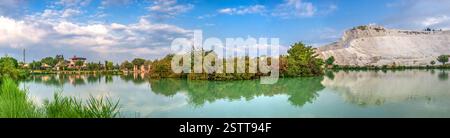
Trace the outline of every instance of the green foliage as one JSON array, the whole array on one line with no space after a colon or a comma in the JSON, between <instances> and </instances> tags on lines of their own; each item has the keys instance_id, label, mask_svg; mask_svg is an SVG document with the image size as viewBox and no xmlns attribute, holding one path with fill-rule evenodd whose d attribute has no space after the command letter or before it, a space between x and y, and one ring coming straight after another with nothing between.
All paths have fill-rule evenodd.
<instances>
[{"instance_id":1,"label":"green foliage","mask_svg":"<svg viewBox=\"0 0 450 138\"><path fill-rule=\"evenodd\" d=\"M57 64L58 60L57 60L52 57L47 57L42 59L41 58L41 62L42 64L46 64L52 67L53 67Z\"/></svg>"},{"instance_id":2,"label":"green foliage","mask_svg":"<svg viewBox=\"0 0 450 138\"><path fill-rule=\"evenodd\" d=\"M162 59L153 61L152 65L151 63L150 71L151 77L159 78L164 77L180 77L179 74L175 74L171 69L171 61L174 55L170 54L169 54Z\"/></svg>"},{"instance_id":3,"label":"green foliage","mask_svg":"<svg viewBox=\"0 0 450 138\"><path fill-rule=\"evenodd\" d=\"M30 63L29 64L30 68L34 70L36 70L40 69L41 65L42 65L40 61L34 61Z\"/></svg>"},{"instance_id":4,"label":"green foliage","mask_svg":"<svg viewBox=\"0 0 450 138\"><path fill-rule=\"evenodd\" d=\"M136 66L139 66L144 65L144 64L146 60L141 58L136 58L132 60L132 64Z\"/></svg>"},{"instance_id":5,"label":"green foliage","mask_svg":"<svg viewBox=\"0 0 450 138\"><path fill-rule=\"evenodd\" d=\"M435 65L436 63L434 60L430 62L431 65Z\"/></svg>"},{"instance_id":6,"label":"green foliage","mask_svg":"<svg viewBox=\"0 0 450 138\"><path fill-rule=\"evenodd\" d=\"M16 79L24 76L25 74L25 72L24 71L17 68L18 66L17 60L11 57L3 57L1 58L0 59L0 77L6 77L4 76L10 77Z\"/></svg>"},{"instance_id":7,"label":"green foliage","mask_svg":"<svg viewBox=\"0 0 450 138\"><path fill-rule=\"evenodd\" d=\"M440 55L439 57L438 55L437 61L443 64L444 66L445 64L445 63L449 61L449 56L447 55Z\"/></svg>"},{"instance_id":8,"label":"green foliage","mask_svg":"<svg viewBox=\"0 0 450 138\"><path fill-rule=\"evenodd\" d=\"M103 98L99 99L92 97L88 99L85 105L81 100L71 97L63 97L59 94L57 92L54 96L54 100L51 102L47 100L44 105L47 117L52 118L110 118L118 116L118 102L113 102L108 99L104 100Z\"/></svg>"},{"instance_id":9,"label":"green foliage","mask_svg":"<svg viewBox=\"0 0 450 138\"><path fill-rule=\"evenodd\" d=\"M356 29L363 30L367 30L369 28L366 26L359 26L357 27L356 28Z\"/></svg>"},{"instance_id":10,"label":"green foliage","mask_svg":"<svg viewBox=\"0 0 450 138\"><path fill-rule=\"evenodd\" d=\"M114 66L113 62L107 61L105 61L105 66L106 70L113 70L114 68Z\"/></svg>"},{"instance_id":11,"label":"green foliage","mask_svg":"<svg viewBox=\"0 0 450 138\"><path fill-rule=\"evenodd\" d=\"M84 64L84 62L79 60L75 62L75 66L78 66L76 67L80 69Z\"/></svg>"},{"instance_id":12,"label":"green foliage","mask_svg":"<svg viewBox=\"0 0 450 138\"><path fill-rule=\"evenodd\" d=\"M38 109L37 108L28 98L27 94L23 91L20 90L15 82L11 79L5 76L2 80L0 88L0 117L3 118L31 118L40 117L42 116Z\"/></svg>"},{"instance_id":13,"label":"green foliage","mask_svg":"<svg viewBox=\"0 0 450 138\"><path fill-rule=\"evenodd\" d=\"M100 70L100 64L98 63L91 62L86 64L88 70Z\"/></svg>"},{"instance_id":14,"label":"green foliage","mask_svg":"<svg viewBox=\"0 0 450 138\"><path fill-rule=\"evenodd\" d=\"M322 69L323 62L324 61L319 58L317 58L317 56L314 50L311 46L307 46L304 44L300 42L301 43L296 43L293 45L291 47L288 51L289 56L288 54L287 61L288 63L286 73L287 76L314 76L323 74Z\"/></svg>"},{"instance_id":15,"label":"green foliage","mask_svg":"<svg viewBox=\"0 0 450 138\"><path fill-rule=\"evenodd\" d=\"M15 67L13 68L18 68L18 64L19 65L17 60L12 57L5 56L5 57L0 58L0 63L4 62L8 62L13 63L11 64Z\"/></svg>"},{"instance_id":16,"label":"green foliage","mask_svg":"<svg viewBox=\"0 0 450 138\"><path fill-rule=\"evenodd\" d=\"M288 101L293 105L300 107L307 103L312 103L317 96L318 98L318 92L325 87L321 84L323 77L298 77L296 78L285 78L281 79L276 83L272 85L261 85L258 80L247 80L225 81L209 81L197 80L175 79L156 79L150 80L152 91L158 94L168 96L173 96L182 91L186 95L189 103L199 106L219 100L225 100L229 101L245 99L250 100L260 96L287 95L288 97ZM167 87L169 85L172 87Z\"/></svg>"},{"instance_id":17,"label":"green foliage","mask_svg":"<svg viewBox=\"0 0 450 138\"><path fill-rule=\"evenodd\" d=\"M118 102L112 102L111 100L102 98L98 99L92 97L85 102L84 104L81 100L70 97L62 97L59 93L55 94L53 101L46 100L44 106L41 108L35 105L28 97L26 92L19 89L17 85L13 80L8 77L4 77L1 82L0 89L0 118L37 118L41 117L56 118L108 118L117 117L119 112Z\"/></svg>"},{"instance_id":18,"label":"green foliage","mask_svg":"<svg viewBox=\"0 0 450 138\"><path fill-rule=\"evenodd\" d=\"M328 58L325 60L326 65L333 65L335 60L334 56L332 56Z\"/></svg>"},{"instance_id":19,"label":"green foliage","mask_svg":"<svg viewBox=\"0 0 450 138\"><path fill-rule=\"evenodd\" d=\"M120 69L123 70L132 70L133 68L133 64L129 62L127 60L125 61L122 63L121 62Z\"/></svg>"}]
</instances>

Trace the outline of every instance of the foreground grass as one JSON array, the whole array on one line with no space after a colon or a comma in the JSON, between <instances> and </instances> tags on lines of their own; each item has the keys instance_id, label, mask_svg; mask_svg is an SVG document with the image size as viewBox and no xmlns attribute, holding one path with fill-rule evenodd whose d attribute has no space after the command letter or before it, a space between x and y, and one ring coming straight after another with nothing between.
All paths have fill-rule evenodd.
<instances>
[{"instance_id":1,"label":"foreground grass","mask_svg":"<svg viewBox=\"0 0 450 138\"><path fill-rule=\"evenodd\" d=\"M98 99L91 97L84 103L82 100L71 97L64 97L59 94L55 94L53 101L46 100L42 107L35 105L29 98L26 92L22 90L20 90L16 83L12 79L8 78L3 78L0 83L0 117L3 118L110 118L117 117L119 112L118 109L118 102L112 102L111 100L102 98Z\"/></svg>"}]
</instances>

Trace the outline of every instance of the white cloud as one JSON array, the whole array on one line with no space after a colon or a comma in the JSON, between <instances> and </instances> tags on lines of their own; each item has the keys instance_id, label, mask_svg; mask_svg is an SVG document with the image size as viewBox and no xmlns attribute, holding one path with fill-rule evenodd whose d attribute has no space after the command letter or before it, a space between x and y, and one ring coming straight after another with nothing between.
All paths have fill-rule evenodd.
<instances>
[{"instance_id":1,"label":"white cloud","mask_svg":"<svg viewBox=\"0 0 450 138\"><path fill-rule=\"evenodd\" d=\"M278 16L283 18L302 17L309 17L314 16L317 10L317 8L310 2L305 2L301 0L285 0L282 4L278 5L274 12L271 14L274 16Z\"/></svg>"},{"instance_id":2,"label":"white cloud","mask_svg":"<svg viewBox=\"0 0 450 138\"><path fill-rule=\"evenodd\" d=\"M438 16L425 18L425 20L423 20L421 24L424 26L432 26L437 24L441 24L441 23L449 21L450 19L449 17L445 15L440 15L442 16Z\"/></svg>"},{"instance_id":3,"label":"white cloud","mask_svg":"<svg viewBox=\"0 0 450 138\"><path fill-rule=\"evenodd\" d=\"M389 27L407 29L423 29L427 27L435 28L450 29L450 1L444 0L400 0L395 2L386 4L387 9L388 8L399 11L385 18L382 24L386 25Z\"/></svg>"},{"instance_id":4,"label":"white cloud","mask_svg":"<svg viewBox=\"0 0 450 138\"><path fill-rule=\"evenodd\" d=\"M48 33L44 30L37 28L36 28L34 24L30 24L23 21L17 21L13 19L6 17L0 16L0 37L0 47L17 47L17 45L23 45L36 43L42 40L44 36Z\"/></svg>"},{"instance_id":5,"label":"white cloud","mask_svg":"<svg viewBox=\"0 0 450 138\"><path fill-rule=\"evenodd\" d=\"M72 17L72 16L77 15L83 13L79 10L73 9L64 9L66 10L62 11L62 13L61 17L63 18Z\"/></svg>"},{"instance_id":6,"label":"white cloud","mask_svg":"<svg viewBox=\"0 0 450 138\"><path fill-rule=\"evenodd\" d=\"M151 12L153 12L152 16L163 17L172 17L179 14L186 12L194 8L194 5L190 4L180 4L176 1L178 0L154 0L152 5L146 8Z\"/></svg>"},{"instance_id":7,"label":"white cloud","mask_svg":"<svg viewBox=\"0 0 450 138\"><path fill-rule=\"evenodd\" d=\"M61 0L55 3L58 5L61 5L65 7L75 7L86 6L90 4L91 2L91 0Z\"/></svg>"},{"instance_id":8,"label":"white cloud","mask_svg":"<svg viewBox=\"0 0 450 138\"><path fill-rule=\"evenodd\" d=\"M102 6L106 6L117 5L125 5L135 2L132 0L102 0L101 3Z\"/></svg>"},{"instance_id":9,"label":"white cloud","mask_svg":"<svg viewBox=\"0 0 450 138\"><path fill-rule=\"evenodd\" d=\"M61 19L48 19L36 16L22 19L21 20L0 16L0 36L7 36L0 38L0 47L9 48L19 48L36 49L42 51L46 51L43 49L51 49L54 53L50 54L57 54L61 51L68 50L72 53L80 53L94 55L98 57L99 55L108 56L104 59L110 59L120 55L124 58L129 58L135 56L149 58L153 58L167 54L172 40L178 37L190 38L190 31L173 25L153 23L148 20L143 18L137 23L125 24L113 23L109 24L101 23L79 23ZM47 15L52 12L47 11L40 15Z\"/></svg>"},{"instance_id":10,"label":"white cloud","mask_svg":"<svg viewBox=\"0 0 450 138\"><path fill-rule=\"evenodd\" d=\"M274 8L269 8L263 5L242 6L236 7L229 7L217 10L218 14L238 15L253 14L268 15L276 17L285 18L309 17L315 16L326 15L332 13L338 9L338 6L334 4L326 5L321 5L317 6L310 2L306 2L305 0L285 0L279 4L274 6ZM202 19L207 16L200 16L197 18ZM320 12L319 10L318 6L320 8Z\"/></svg>"},{"instance_id":11,"label":"white cloud","mask_svg":"<svg viewBox=\"0 0 450 138\"><path fill-rule=\"evenodd\" d=\"M251 6L241 6L237 8L229 8L219 9L218 12L222 14L228 14L232 15L235 14L239 15L250 14L264 14L262 13L266 12L266 7L262 5L253 5Z\"/></svg>"}]
</instances>

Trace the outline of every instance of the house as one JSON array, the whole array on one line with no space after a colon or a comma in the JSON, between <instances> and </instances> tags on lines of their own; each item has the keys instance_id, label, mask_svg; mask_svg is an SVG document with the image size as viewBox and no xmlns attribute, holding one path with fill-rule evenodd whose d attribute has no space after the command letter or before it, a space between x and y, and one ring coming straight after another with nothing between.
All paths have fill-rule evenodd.
<instances>
[{"instance_id":1,"label":"house","mask_svg":"<svg viewBox=\"0 0 450 138\"><path fill-rule=\"evenodd\" d=\"M82 64L81 68L85 68L87 63L86 62L86 58L74 56L72 58L68 58L70 59L68 63L70 63L66 66L69 68L78 68L76 65L76 63L80 61L83 62L83 66Z\"/></svg>"},{"instance_id":2,"label":"house","mask_svg":"<svg viewBox=\"0 0 450 138\"><path fill-rule=\"evenodd\" d=\"M62 70L63 70L68 66L70 62L66 60L62 59L64 60L61 60L55 65L54 70L59 70L57 71Z\"/></svg>"},{"instance_id":3,"label":"house","mask_svg":"<svg viewBox=\"0 0 450 138\"><path fill-rule=\"evenodd\" d=\"M52 68L51 66L45 63L42 63L41 65L41 69L46 69L44 70Z\"/></svg>"}]
</instances>

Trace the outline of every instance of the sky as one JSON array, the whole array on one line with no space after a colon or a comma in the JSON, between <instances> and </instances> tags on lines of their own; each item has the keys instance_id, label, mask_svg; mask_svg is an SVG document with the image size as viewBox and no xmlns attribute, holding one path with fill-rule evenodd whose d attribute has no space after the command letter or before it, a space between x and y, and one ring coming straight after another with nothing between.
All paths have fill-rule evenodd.
<instances>
[{"instance_id":1,"label":"sky","mask_svg":"<svg viewBox=\"0 0 450 138\"><path fill-rule=\"evenodd\" d=\"M281 53L285 53L291 44L300 41L316 47L339 40L344 31L359 25L377 24L389 28L419 30L429 27L446 30L450 28L450 0L444 0L38 0L0 0L0 54L22 59L22 50L26 49L26 61L38 60L44 57L62 54L67 58L75 55L85 57L90 61L99 61L108 60L119 62L132 59L137 57L149 59L155 59L160 58L171 52L170 45L175 38L191 38L193 30L202 30L204 38L216 37L224 41L228 38L247 37L262 38L279 38L281 47Z\"/></svg>"}]
</instances>

